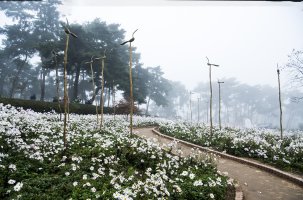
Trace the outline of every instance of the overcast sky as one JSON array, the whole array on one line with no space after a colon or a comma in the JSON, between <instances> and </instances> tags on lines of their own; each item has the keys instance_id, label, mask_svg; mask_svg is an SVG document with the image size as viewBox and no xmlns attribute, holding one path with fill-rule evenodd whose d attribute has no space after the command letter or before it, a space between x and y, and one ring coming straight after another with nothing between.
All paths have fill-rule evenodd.
<instances>
[{"instance_id":1,"label":"overcast sky","mask_svg":"<svg viewBox=\"0 0 303 200\"><path fill-rule=\"evenodd\" d=\"M60 7L61 13L66 15L71 22L83 22L92 20L97 17L108 23L118 23L127 31L126 38L130 38L133 31L138 28L133 44L141 54L141 61L145 67L150 66L154 67L160 65L164 72L166 78L184 83L188 89L192 89L201 81L208 81L208 68L206 64L206 55L212 63L220 64L220 68L213 68L213 80L234 77L243 83L247 83L251 85L266 84L277 86L276 67L277 63L284 65L287 61L287 56L294 49L303 50L303 3L279 2L213 2L189 1L139 0L130 0L126 1L118 0L105 1L101 0L63 0L64 5ZM286 85L287 76L282 76L284 88Z\"/></svg>"}]
</instances>

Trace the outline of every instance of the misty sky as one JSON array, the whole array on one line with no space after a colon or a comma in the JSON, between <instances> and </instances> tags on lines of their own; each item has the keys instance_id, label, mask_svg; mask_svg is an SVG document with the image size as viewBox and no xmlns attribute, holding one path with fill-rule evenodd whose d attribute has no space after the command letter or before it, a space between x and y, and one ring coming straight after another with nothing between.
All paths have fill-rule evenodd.
<instances>
[{"instance_id":1,"label":"misty sky","mask_svg":"<svg viewBox=\"0 0 303 200\"><path fill-rule=\"evenodd\" d=\"M130 1L114 0L110 1L98 0L63 0L64 5L60 7L61 13L66 15L70 22L83 22L92 20L97 17L108 23L120 23L122 28L126 30L126 38L130 38L133 31L138 28L133 44L141 54L141 61L145 67L149 66L154 67L160 65L168 79L181 81L188 89L192 89L201 81L208 81L208 68L206 64L206 55L214 63L219 64L220 68L213 68L213 80L234 77L243 83L247 83L251 85L264 84L277 85L276 64L284 65L287 61L287 55L291 53L292 49L303 50L303 3L279 2L220 2L178 1L150 0ZM287 76L282 71L282 86L286 87Z\"/></svg>"}]
</instances>

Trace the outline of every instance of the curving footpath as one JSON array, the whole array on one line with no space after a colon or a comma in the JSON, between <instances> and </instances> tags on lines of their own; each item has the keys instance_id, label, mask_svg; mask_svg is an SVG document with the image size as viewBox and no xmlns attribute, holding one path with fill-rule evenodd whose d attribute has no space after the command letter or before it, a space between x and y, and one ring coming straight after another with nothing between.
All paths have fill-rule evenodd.
<instances>
[{"instance_id":1,"label":"curving footpath","mask_svg":"<svg viewBox=\"0 0 303 200\"><path fill-rule=\"evenodd\" d=\"M240 190L238 187L236 194L236 200L244 199L248 200L303 200L303 181L302 177L298 177L281 171L266 165L260 164L253 161L224 154L183 141L175 139L178 141L178 147L172 152L176 152L177 149L181 149L183 153L183 156L187 156L191 153L191 149L194 148L204 151L221 155L220 156L217 162L218 170L222 172L227 172L228 176L236 180L240 185ZM134 131L138 136L146 138L153 138L162 145L164 145L172 142L174 138L160 133L152 128L139 128Z\"/></svg>"}]
</instances>

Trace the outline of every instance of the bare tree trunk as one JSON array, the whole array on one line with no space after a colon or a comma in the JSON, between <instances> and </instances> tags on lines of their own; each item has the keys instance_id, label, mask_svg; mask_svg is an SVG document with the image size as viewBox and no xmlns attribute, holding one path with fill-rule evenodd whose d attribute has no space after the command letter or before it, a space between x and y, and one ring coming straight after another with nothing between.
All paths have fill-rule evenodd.
<instances>
[{"instance_id":1,"label":"bare tree trunk","mask_svg":"<svg viewBox=\"0 0 303 200\"><path fill-rule=\"evenodd\" d=\"M12 87L9 94L9 97L12 98L15 92L16 88L19 78L21 72L27 61L28 57L27 53L25 56L26 56L21 66L19 67L18 67L16 76L14 78L12 83Z\"/></svg>"},{"instance_id":2,"label":"bare tree trunk","mask_svg":"<svg viewBox=\"0 0 303 200\"><path fill-rule=\"evenodd\" d=\"M107 103L108 103L107 107L109 108L110 102L110 98L111 94L110 96L111 93L111 89L109 85L108 92L108 98Z\"/></svg>"},{"instance_id":3,"label":"bare tree trunk","mask_svg":"<svg viewBox=\"0 0 303 200\"><path fill-rule=\"evenodd\" d=\"M40 100L43 101L44 101L45 95L45 82L46 74L46 70L43 66L42 68L41 75L41 82L40 86L41 90Z\"/></svg>"},{"instance_id":4,"label":"bare tree trunk","mask_svg":"<svg viewBox=\"0 0 303 200\"><path fill-rule=\"evenodd\" d=\"M76 71L75 78L73 86L73 90L72 101L76 100L78 96L78 90L80 75L80 69L81 69L80 65L77 64L76 67Z\"/></svg>"}]
</instances>

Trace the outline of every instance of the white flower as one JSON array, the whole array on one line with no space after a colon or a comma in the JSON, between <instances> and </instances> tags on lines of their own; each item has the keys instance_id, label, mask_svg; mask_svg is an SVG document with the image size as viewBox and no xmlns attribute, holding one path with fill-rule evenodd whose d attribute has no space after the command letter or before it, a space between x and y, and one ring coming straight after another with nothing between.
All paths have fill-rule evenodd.
<instances>
[{"instance_id":1,"label":"white flower","mask_svg":"<svg viewBox=\"0 0 303 200\"><path fill-rule=\"evenodd\" d=\"M13 170L11 171L16 171L16 165L12 164L10 164L9 167L9 169Z\"/></svg>"},{"instance_id":2,"label":"white flower","mask_svg":"<svg viewBox=\"0 0 303 200\"><path fill-rule=\"evenodd\" d=\"M214 199L214 194L212 193L210 193L210 198L213 199Z\"/></svg>"},{"instance_id":3,"label":"white flower","mask_svg":"<svg viewBox=\"0 0 303 200\"><path fill-rule=\"evenodd\" d=\"M16 181L12 179L11 178L8 182L8 184L14 184Z\"/></svg>"},{"instance_id":4,"label":"white flower","mask_svg":"<svg viewBox=\"0 0 303 200\"><path fill-rule=\"evenodd\" d=\"M190 179L194 179L195 175L195 174L192 173L189 175Z\"/></svg>"},{"instance_id":5,"label":"white flower","mask_svg":"<svg viewBox=\"0 0 303 200\"><path fill-rule=\"evenodd\" d=\"M188 174L188 172L187 171L183 171L181 174L181 176L187 176Z\"/></svg>"},{"instance_id":6,"label":"white flower","mask_svg":"<svg viewBox=\"0 0 303 200\"><path fill-rule=\"evenodd\" d=\"M90 170L93 171L94 169L93 165L92 167L91 165Z\"/></svg>"},{"instance_id":7,"label":"white flower","mask_svg":"<svg viewBox=\"0 0 303 200\"><path fill-rule=\"evenodd\" d=\"M96 192L96 188L94 187L92 188L91 189L92 192Z\"/></svg>"},{"instance_id":8,"label":"white flower","mask_svg":"<svg viewBox=\"0 0 303 200\"><path fill-rule=\"evenodd\" d=\"M73 182L73 185L74 187L78 185L78 182L74 181L76 182Z\"/></svg>"},{"instance_id":9,"label":"white flower","mask_svg":"<svg viewBox=\"0 0 303 200\"><path fill-rule=\"evenodd\" d=\"M63 162L67 159L66 155L65 157L64 155L61 160Z\"/></svg>"},{"instance_id":10,"label":"white flower","mask_svg":"<svg viewBox=\"0 0 303 200\"><path fill-rule=\"evenodd\" d=\"M18 182L14 187L15 192L16 191L20 191L23 186L23 183L22 182Z\"/></svg>"},{"instance_id":11,"label":"white flower","mask_svg":"<svg viewBox=\"0 0 303 200\"><path fill-rule=\"evenodd\" d=\"M178 193L182 192L181 188L177 185L173 185L173 189L174 187Z\"/></svg>"},{"instance_id":12,"label":"white flower","mask_svg":"<svg viewBox=\"0 0 303 200\"><path fill-rule=\"evenodd\" d=\"M203 182L200 180L198 180L194 182L193 185L196 186L203 186Z\"/></svg>"},{"instance_id":13,"label":"white flower","mask_svg":"<svg viewBox=\"0 0 303 200\"><path fill-rule=\"evenodd\" d=\"M70 175L70 172L65 172L65 175L68 176Z\"/></svg>"},{"instance_id":14,"label":"white flower","mask_svg":"<svg viewBox=\"0 0 303 200\"><path fill-rule=\"evenodd\" d=\"M87 178L87 174L84 174L83 176L83 180L86 180Z\"/></svg>"}]
</instances>

